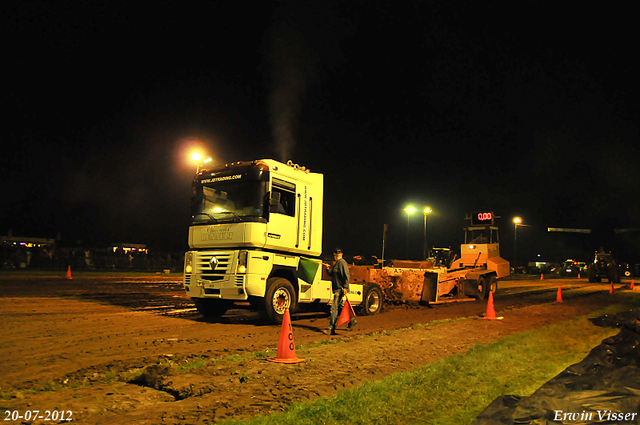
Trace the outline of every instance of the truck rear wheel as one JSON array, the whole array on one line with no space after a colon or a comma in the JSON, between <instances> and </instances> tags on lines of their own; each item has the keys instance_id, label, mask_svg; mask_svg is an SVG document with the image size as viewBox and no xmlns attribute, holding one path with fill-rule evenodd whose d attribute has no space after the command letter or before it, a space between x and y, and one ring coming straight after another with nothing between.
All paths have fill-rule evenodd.
<instances>
[{"instance_id":1,"label":"truck rear wheel","mask_svg":"<svg viewBox=\"0 0 640 425\"><path fill-rule=\"evenodd\" d=\"M289 309L290 313L296 310L296 293L291 283L285 278L276 277L268 280L267 285L267 289L264 300L264 312L267 319L273 323L282 323L285 311Z\"/></svg>"},{"instance_id":2,"label":"truck rear wheel","mask_svg":"<svg viewBox=\"0 0 640 425\"><path fill-rule=\"evenodd\" d=\"M383 307L383 296L382 291L378 285L365 285L363 293L363 299L360 311L362 315L373 315L377 314L381 312Z\"/></svg>"},{"instance_id":3,"label":"truck rear wheel","mask_svg":"<svg viewBox=\"0 0 640 425\"><path fill-rule=\"evenodd\" d=\"M497 278L493 275L487 278L487 297L489 293L489 292L493 293L494 295L497 290L498 284Z\"/></svg>"},{"instance_id":4,"label":"truck rear wheel","mask_svg":"<svg viewBox=\"0 0 640 425\"><path fill-rule=\"evenodd\" d=\"M214 299L192 298L196 308L201 315L208 318L216 318L220 317L225 314L227 310L231 307L232 303L226 300Z\"/></svg>"}]
</instances>

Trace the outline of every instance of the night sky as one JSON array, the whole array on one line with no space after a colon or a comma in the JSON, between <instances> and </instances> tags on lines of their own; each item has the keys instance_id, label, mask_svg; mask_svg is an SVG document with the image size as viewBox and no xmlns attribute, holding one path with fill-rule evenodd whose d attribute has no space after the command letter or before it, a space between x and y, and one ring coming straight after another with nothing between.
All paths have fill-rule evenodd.
<instances>
[{"instance_id":1,"label":"night sky","mask_svg":"<svg viewBox=\"0 0 640 425\"><path fill-rule=\"evenodd\" d=\"M429 245L456 247L462 240L466 214L482 209L496 212L504 258L512 259L515 215L527 226L518 227L518 258L561 260L605 247L632 261L640 260L640 232L614 234L614 229L640 229L639 99L637 17L633 2L469 1L410 2L342 1L263 1L116 2L16 1L1 6L3 68L0 235L58 238L61 245L105 246L119 242L146 243L152 250L187 250L190 187L196 167L187 159L191 149L198 146L217 163L268 158L298 163L325 175L325 255L338 245L349 255L381 255L383 224L389 224L386 258L404 258L409 224L409 258L422 254L423 218L421 212L407 220L402 208L411 203L420 210L427 204L435 211L428 218ZM593 228L593 234L549 234L546 227Z\"/></svg>"}]
</instances>

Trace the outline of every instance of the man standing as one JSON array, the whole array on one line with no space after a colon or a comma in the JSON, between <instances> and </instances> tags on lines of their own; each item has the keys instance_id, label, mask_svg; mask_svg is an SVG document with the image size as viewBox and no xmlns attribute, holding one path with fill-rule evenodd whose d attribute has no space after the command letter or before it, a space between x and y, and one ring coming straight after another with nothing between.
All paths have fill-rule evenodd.
<instances>
[{"instance_id":1,"label":"man standing","mask_svg":"<svg viewBox=\"0 0 640 425\"><path fill-rule=\"evenodd\" d=\"M331 311L329 327L323 332L326 334L335 335L335 325L345 303L345 298L349 288L350 273L347 262L343 258L343 253L341 249L337 248L334 252L335 263L333 265L325 264L328 273L331 277L332 281L333 300L331 306ZM348 327L350 331L356 323L355 317L349 323Z\"/></svg>"}]
</instances>

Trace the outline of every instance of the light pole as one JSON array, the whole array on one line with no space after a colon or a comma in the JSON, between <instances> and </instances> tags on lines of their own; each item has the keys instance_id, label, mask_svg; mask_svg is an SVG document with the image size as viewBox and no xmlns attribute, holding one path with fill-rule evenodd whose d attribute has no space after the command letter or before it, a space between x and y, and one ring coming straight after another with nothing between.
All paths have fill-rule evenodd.
<instances>
[{"instance_id":1,"label":"light pole","mask_svg":"<svg viewBox=\"0 0 640 425\"><path fill-rule=\"evenodd\" d=\"M383 229L383 233L382 250L382 254L381 267L384 267L385 252L386 242L386 236L388 229L388 225L386 224L384 224Z\"/></svg>"},{"instance_id":2,"label":"light pole","mask_svg":"<svg viewBox=\"0 0 640 425\"><path fill-rule=\"evenodd\" d=\"M514 266L514 271L516 267L516 256L517 250L516 252L517 242L517 231L518 225L522 223L522 219L520 217L516 217L513 219L514 227L514 254L513 258Z\"/></svg>"},{"instance_id":3,"label":"light pole","mask_svg":"<svg viewBox=\"0 0 640 425\"><path fill-rule=\"evenodd\" d=\"M427 215L433 211L430 207L425 207L423 211L424 217L424 234L423 255L423 259L426 260L428 255L427 242Z\"/></svg>"},{"instance_id":4,"label":"light pole","mask_svg":"<svg viewBox=\"0 0 640 425\"><path fill-rule=\"evenodd\" d=\"M408 206L404 208L404 210L407 214L407 225L406 246L406 252L405 254L407 259L409 259L408 250L409 252L409 236L410 216L415 212L415 208L412 206Z\"/></svg>"}]
</instances>

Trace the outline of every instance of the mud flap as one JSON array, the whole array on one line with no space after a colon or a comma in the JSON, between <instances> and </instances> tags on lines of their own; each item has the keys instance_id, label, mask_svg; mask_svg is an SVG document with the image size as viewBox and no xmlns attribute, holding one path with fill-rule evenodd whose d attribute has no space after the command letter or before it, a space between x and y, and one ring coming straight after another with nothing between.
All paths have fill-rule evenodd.
<instances>
[{"instance_id":1,"label":"mud flap","mask_svg":"<svg viewBox=\"0 0 640 425\"><path fill-rule=\"evenodd\" d=\"M437 287L438 273L426 272L424 275L424 281L421 296L421 302L425 303L432 302L436 302Z\"/></svg>"}]
</instances>

